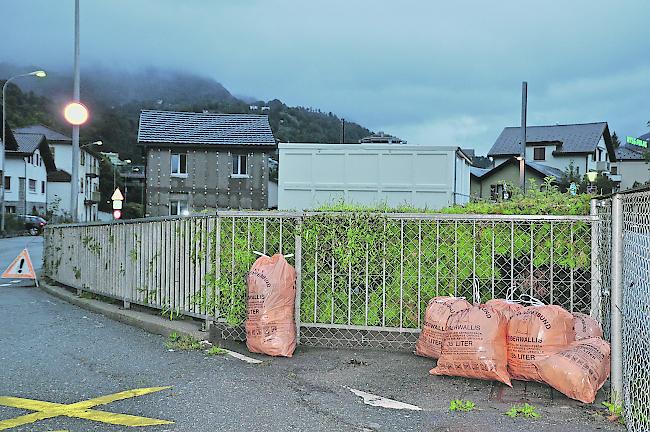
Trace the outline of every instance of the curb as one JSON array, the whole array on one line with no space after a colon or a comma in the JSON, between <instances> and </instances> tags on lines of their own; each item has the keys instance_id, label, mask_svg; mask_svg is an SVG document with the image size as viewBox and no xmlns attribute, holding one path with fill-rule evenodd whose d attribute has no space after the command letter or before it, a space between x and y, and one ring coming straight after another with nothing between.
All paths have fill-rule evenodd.
<instances>
[{"instance_id":1,"label":"curb","mask_svg":"<svg viewBox=\"0 0 650 432\"><path fill-rule=\"evenodd\" d=\"M208 333L202 330L199 324L187 321L171 321L162 317L134 310L124 309L119 306L92 299L87 299L81 298L63 287L54 286L42 279L39 279L39 286L41 290L53 296L86 310L101 314L115 321L145 330L150 333L157 334L167 337L172 332L189 335L199 340L204 340L208 338Z\"/></svg>"}]
</instances>

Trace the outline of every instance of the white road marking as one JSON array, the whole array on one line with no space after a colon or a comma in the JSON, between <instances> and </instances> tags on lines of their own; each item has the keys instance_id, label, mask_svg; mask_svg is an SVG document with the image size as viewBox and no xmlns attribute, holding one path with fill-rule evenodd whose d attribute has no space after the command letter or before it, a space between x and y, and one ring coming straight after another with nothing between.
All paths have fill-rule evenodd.
<instances>
[{"instance_id":1,"label":"white road marking","mask_svg":"<svg viewBox=\"0 0 650 432\"><path fill-rule=\"evenodd\" d=\"M402 409L420 411L421 409L420 407L390 399L375 395L362 391L348 387L347 388L353 393L358 396L362 397L365 404L372 406L388 408L393 409Z\"/></svg>"},{"instance_id":2,"label":"white road marking","mask_svg":"<svg viewBox=\"0 0 650 432\"><path fill-rule=\"evenodd\" d=\"M261 360L255 359L236 352L232 351L225 349L227 350L225 350L227 354L233 357L251 364L258 364L263 363Z\"/></svg>"},{"instance_id":3,"label":"white road marking","mask_svg":"<svg viewBox=\"0 0 650 432\"><path fill-rule=\"evenodd\" d=\"M18 283L21 281L19 280L11 280L10 283Z\"/></svg>"},{"instance_id":4,"label":"white road marking","mask_svg":"<svg viewBox=\"0 0 650 432\"><path fill-rule=\"evenodd\" d=\"M5 284L0 284L0 287L4 287L12 285L9 283L3 283Z\"/></svg>"}]
</instances>

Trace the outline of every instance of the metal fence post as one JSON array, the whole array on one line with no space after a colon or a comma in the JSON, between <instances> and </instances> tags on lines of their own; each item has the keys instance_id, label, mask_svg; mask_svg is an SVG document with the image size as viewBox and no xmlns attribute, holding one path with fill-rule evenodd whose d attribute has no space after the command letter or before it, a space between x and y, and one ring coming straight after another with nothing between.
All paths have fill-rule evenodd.
<instances>
[{"instance_id":1,"label":"metal fence post","mask_svg":"<svg viewBox=\"0 0 650 432\"><path fill-rule=\"evenodd\" d=\"M622 402L623 379L622 360L623 353L622 342L622 299L623 277L623 218L622 199L619 194L615 194L612 198L611 233L612 248L611 253L611 364L611 400L614 401Z\"/></svg>"},{"instance_id":2,"label":"metal fence post","mask_svg":"<svg viewBox=\"0 0 650 432\"><path fill-rule=\"evenodd\" d=\"M598 202L595 198L590 201L590 215L596 219L591 222L591 299L590 316L598 321L602 323L602 288L599 255L600 221L598 218Z\"/></svg>"},{"instance_id":3,"label":"metal fence post","mask_svg":"<svg viewBox=\"0 0 650 432\"><path fill-rule=\"evenodd\" d=\"M302 279L301 275L302 259L302 240L301 236L302 218L298 218L295 231L295 251L294 256L295 260L296 280L296 289L294 310L296 331L296 343L300 345L300 338L301 318L300 314L301 310L301 283Z\"/></svg>"}]
</instances>

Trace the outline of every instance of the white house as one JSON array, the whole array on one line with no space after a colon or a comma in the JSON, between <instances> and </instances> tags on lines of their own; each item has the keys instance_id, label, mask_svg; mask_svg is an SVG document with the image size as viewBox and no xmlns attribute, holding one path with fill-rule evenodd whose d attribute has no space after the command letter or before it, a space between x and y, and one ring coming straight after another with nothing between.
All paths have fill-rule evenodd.
<instances>
[{"instance_id":1,"label":"white house","mask_svg":"<svg viewBox=\"0 0 650 432\"><path fill-rule=\"evenodd\" d=\"M526 148L525 160L564 171L572 164L580 176L591 171L603 171L610 172L611 162L616 161L613 145L608 126L606 122L593 123L540 126L533 126L527 127ZM519 156L521 149L521 127L505 127L487 155L493 159L495 167L515 156Z\"/></svg>"},{"instance_id":2,"label":"white house","mask_svg":"<svg viewBox=\"0 0 650 432\"><path fill-rule=\"evenodd\" d=\"M45 215L47 206L47 172L56 170L45 136L41 134L21 133L12 132L7 127L6 159L5 164L5 208L7 213L24 214L34 214Z\"/></svg>"},{"instance_id":3,"label":"white house","mask_svg":"<svg viewBox=\"0 0 650 432\"><path fill-rule=\"evenodd\" d=\"M389 144L313 144L279 143L279 164L278 209L283 210L296 210L313 209L340 201L368 206L386 205L390 207L407 206L423 209L438 209L456 204L467 204L470 194L470 159L457 147L444 147L424 145Z\"/></svg>"},{"instance_id":4,"label":"white house","mask_svg":"<svg viewBox=\"0 0 650 432\"><path fill-rule=\"evenodd\" d=\"M49 210L59 217L70 216L71 191L72 153L72 139L58 131L46 126L38 124L16 129L20 133L42 134L46 139L53 157L56 170L48 173L47 204ZM100 200L99 185L99 159L93 151L87 148L82 148L80 152L79 181L80 181L78 202L77 207L78 211L77 220L84 222L97 220L98 204Z\"/></svg>"},{"instance_id":5,"label":"white house","mask_svg":"<svg viewBox=\"0 0 650 432\"><path fill-rule=\"evenodd\" d=\"M633 141L642 145L635 145L628 143L622 144L616 151L617 165L615 169L615 173L621 176L620 190L632 188L636 185L644 184L650 181L650 166L646 157L648 150L648 140L650 140L650 134L646 134Z\"/></svg>"}]
</instances>

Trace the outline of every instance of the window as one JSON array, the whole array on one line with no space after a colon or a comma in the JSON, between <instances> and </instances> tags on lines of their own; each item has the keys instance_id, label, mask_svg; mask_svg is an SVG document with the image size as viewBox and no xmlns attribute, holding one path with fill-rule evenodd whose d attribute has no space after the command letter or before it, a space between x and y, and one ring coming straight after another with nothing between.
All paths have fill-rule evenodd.
<instances>
[{"instance_id":1,"label":"window","mask_svg":"<svg viewBox=\"0 0 650 432\"><path fill-rule=\"evenodd\" d=\"M4 181L4 185L5 191L10 191L11 189L11 177L9 176L5 176Z\"/></svg>"},{"instance_id":2,"label":"window","mask_svg":"<svg viewBox=\"0 0 650 432\"><path fill-rule=\"evenodd\" d=\"M85 166L85 159L86 159L85 155L85 151L82 150L80 153L80 164L81 166Z\"/></svg>"},{"instance_id":3,"label":"window","mask_svg":"<svg viewBox=\"0 0 650 432\"><path fill-rule=\"evenodd\" d=\"M171 156L171 174L177 176L187 176L187 155L183 153L173 153Z\"/></svg>"},{"instance_id":4,"label":"window","mask_svg":"<svg viewBox=\"0 0 650 432\"><path fill-rule=\"evenodd\" d=\"M171 215L181 215L188 210L187 205L187 201L185 200L171 200L170 202L169 213Z\"/></svg>"},{"instance_id":5,"label":"window","mask_svg":"<svg viewBox=\"0 0 650 432\"><path fill-rule=\"evenodd\" d=\"M616 165L612 165L610 168L610 174L613 175L617 175L618 173L617 167Z\"/></svg>"},{"instance_id":6,"label":"window","mask_svg":"<svg viewBox=\"0 0 650 432\"><path fill-rule=\"evenodd\" d=\"M32 192L36 192L36 180L34 179L29 179L29 191Z\"/></svg>"},{"instance_id":7,"label":"window","mask_svg":"<svg viewBox=\"0 0 650 432\"><path fill-rule=\"evenodd\" d=\"M233 155L233 170L232 172L233 176L247 176L247 155Z\"/></svg>"},{"instance_id":8,"label":"window","mask_svg":"<svg viewBox=\"0 0 650 432\"><path fill-rule=\"evenodd\" d=\"M16 207L14 206L6 206L5 208L7 213L14 214L16 213Z\"/></svg>"},{"instance_id":9,"label":"window","mask_svg":"<svg viewBox=\"0 0 650 432\"><path fill-rule=\"evenodd\" d=\"M492 184L490 187L491 199L494 201L503 200L505 200L509 199L509 195L510 195L505 185L503 184Z\"/></svg>"},{"instance_id":10,"label":"window","mask_svg":"<svg viewBox=\"0 0 650 432\"><path fill-rule=\"evenodd\" d=\"M41 181L41 193L43 194L45 193L46 185L45 181Z\"/></svg>"},{"instance_id":11,"label":"window","mask_svg":"<svg viewBox=\"0 0 650 432\"><path fill-rule=\"evenodd\" d=\"M539 148L534 148L534 160L545 160L545 148L543 147L537 147Z\"/></svg>"},{"instance_id":12,"label":"window","mask_svg":"<svg viewBox=\"0 0 650 432\"><path fill-rule=\"evenodd\" d=\"M55 147L53 146L49 146L49 149L51 153L53 160L55 156Z\"/></svg>"}]
</instances>

